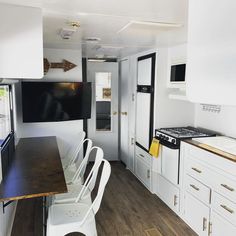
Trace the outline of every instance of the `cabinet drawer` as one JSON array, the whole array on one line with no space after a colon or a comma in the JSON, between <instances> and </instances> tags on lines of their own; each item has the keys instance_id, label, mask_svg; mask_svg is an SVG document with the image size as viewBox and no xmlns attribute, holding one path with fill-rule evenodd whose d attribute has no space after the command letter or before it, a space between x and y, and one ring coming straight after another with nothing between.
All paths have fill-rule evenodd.
<instances>
[{"instance_id":1,"label":"cabinet drawer","mask_svg":"<svg viewBox=\"0 0 236 236\"><path fill-rule=\"evenodd\" d=\"M236 203L236 182L224 176L217 173L215 173L215 177L214 188L217 192L227 197L231 200Z\"/></svg>"},{"instance_id":2,"label":"cabinet drawer","mask_svg":"<svg viewBox=\"0 0 236 236\"><path fill-rule=\"evenodd\" d=\"M233 224L236 225L236 204L227 199L219 194L213 192L212 202L212 206L214 210L220 214L221 216L225 218Z\"/></svg>"},{"instance_id":3,"label":"cabinet drawer","mask_svg":"<svg viewBox=\"0 0 236 236\"><path fill-rule=\"evenodd\" d=\"M186 189L188 192L195 196L200 200L208 204L210 203L210 196L211 190L206 186L195 179L187 175L186 175L185 179Z\"/></svg>"},{"instance_id":4,"label":"cabinet drawer","mask_svg":"<svg viewBox=\"0 0 236 236\"><path fill-rule=\"evenodd\" d=\"M210 185L211 187L212 182L212 178L214 181L214 176L212 172L206 167L200 163L197 162L190 159L188 159L186 165L186 173L192 177L193 177L198 180L202 182L204 182L205 185Z\"/></svg>"},{"instance_id":5,"label":"cabinet drawer","mask_svg":"<svg viewBox=\"0 0 236 236\"><path fill-rule=\"evenodd\" d=\"M151 158L151 155L142 149L140 147L136 146L136 156L143 160L144 161L148 164L150 164L151 160L152 156Z\"/></svg>"}]
</instances>

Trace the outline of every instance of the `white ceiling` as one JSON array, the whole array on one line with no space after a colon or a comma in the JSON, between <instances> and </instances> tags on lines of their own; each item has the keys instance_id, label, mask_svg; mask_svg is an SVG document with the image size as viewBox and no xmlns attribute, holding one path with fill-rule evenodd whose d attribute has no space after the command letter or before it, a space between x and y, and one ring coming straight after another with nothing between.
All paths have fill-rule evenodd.
<instances>
[{"instance_id":1,"label":"white ceiling","mask_svg":"<svg viewBox=\"0 0 236 236\"><path fill-rule=\"evenodd\" d=\"M92 57L99 56L115 56L122 57L142 51L150 49L154 47L171 46L186 42L187 28L187 8L188 0L30 0L0 0L0 2L10 3L19 5L34 6L43 8L44 21L44 43L45 47L60 48L69 48L74 49L82 47L84 56ZM60 37L59 32L61 28L70 28L68 21L79 21L81 26L70 40L64 40ZM182 25L181 27L165 27L146 25L132 24L120 32L119 31L131 21L145 21L174 23ZM83 39L87 37L97 37L102 39L97 43L88 43Z\"/></svg>"}]
</instances>

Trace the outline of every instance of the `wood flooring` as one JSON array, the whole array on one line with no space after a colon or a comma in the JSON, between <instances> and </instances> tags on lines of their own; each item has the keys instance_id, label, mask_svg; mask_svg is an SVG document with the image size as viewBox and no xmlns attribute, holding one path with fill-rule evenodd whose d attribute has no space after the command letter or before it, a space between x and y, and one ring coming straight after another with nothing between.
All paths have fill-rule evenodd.
<instances>
[{"instance_id":1,"label":"wood flooring","mask_svg":"<svg viewBox=\"0 0 236 236\"><path fill-rule=\"evenodd\" d=\"M112 168L112 173L107 186L105 192L101 206L96 216L97 227L98 235L101 236L178 236L195 236L196 234L172 211L155 195L150 193L134 175L119 162L111 162Z\"/></svg>"}]
</instances>

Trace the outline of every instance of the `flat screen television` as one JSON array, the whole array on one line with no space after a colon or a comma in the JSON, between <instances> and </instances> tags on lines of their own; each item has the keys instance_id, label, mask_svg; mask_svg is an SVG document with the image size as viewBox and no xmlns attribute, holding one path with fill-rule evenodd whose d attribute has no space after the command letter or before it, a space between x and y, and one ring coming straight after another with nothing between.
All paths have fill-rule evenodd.
<instances>
[{"instance_id":1,"label":"flat screen television","mask_svg":"<svg viewBox=\"0 0 236 236\"><path fill-rule=\"evenodd\" d=\"M91 83L85 82L22 82L22 98L23 118L23 122L48 122L63 121L83 119L87 119L91 118Z\"/></svg>"}]
</instances>

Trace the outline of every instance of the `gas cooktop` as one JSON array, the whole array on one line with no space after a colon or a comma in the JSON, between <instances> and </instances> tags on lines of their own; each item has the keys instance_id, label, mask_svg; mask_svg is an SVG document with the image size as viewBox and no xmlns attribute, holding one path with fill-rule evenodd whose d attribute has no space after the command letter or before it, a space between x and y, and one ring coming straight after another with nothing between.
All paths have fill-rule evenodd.
<instances>
[{"instance_id":1,"label":"gas cooktop","mask_svg":"<svg viewBox=\"0 0 236 236\"><path fill-rule=\"evenodd\" d=\"M162 144L163 143L167 144L169 143L173 145L179 145L181 139L195 138L206 137L214 136L216 135L214 132L200 128L196 128L189 126L185 127L178 127L166 128L162 128L155 130L155 132L156 138L160 140Z\"/></svg>"}]
</instances>

